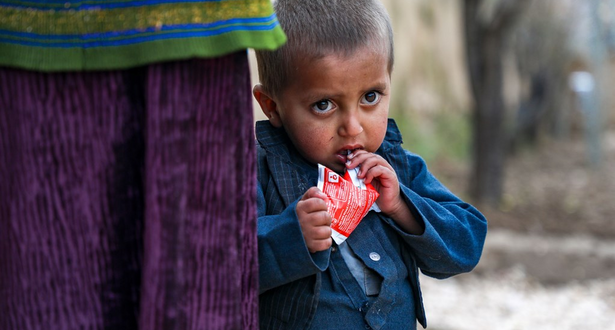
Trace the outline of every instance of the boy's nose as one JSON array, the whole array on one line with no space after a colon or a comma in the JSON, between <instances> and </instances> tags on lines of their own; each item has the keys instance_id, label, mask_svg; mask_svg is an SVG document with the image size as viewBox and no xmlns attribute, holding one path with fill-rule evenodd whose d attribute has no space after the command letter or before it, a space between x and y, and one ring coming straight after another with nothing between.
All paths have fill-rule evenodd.
<instances>
[{"instance_id":1,"label":"boy's nose","mask_svg":"<svg viewBox=\"0 0 615 330\"><path fill-rule=\"evenodd\" d=\"M360 120L357 115L347 115L343 120L342 124L339 129L341 131L339 132L341 136L356 136L363 132L363 128Z\"/></svg>"}]
</instances>

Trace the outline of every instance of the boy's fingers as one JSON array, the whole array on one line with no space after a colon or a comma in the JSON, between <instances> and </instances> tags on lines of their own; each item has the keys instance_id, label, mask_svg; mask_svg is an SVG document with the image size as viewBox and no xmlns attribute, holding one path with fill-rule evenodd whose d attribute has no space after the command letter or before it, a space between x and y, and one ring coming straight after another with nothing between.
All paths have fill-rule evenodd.
<instances>
[{"instance_id":1,"label":"boy's fingers","mask_svg":"<svg viewBox=\"0 0 615 330\"><path fill-rule=\"evenodd\" d=\"M377 177L379 178L381 182L386 180L383 179L389 179L393 177L391 176L396 176L396 174L387 167L381 165L377 165L377 166L372 167L367 170L364 175L364 182L367 183L371 183L372 180Z\"/></svg>"},{"instance_id":2,"label":"boy's fingers","mask_svg":"<svg viewBox=\"0 0 615 330\"><path fill-rule=\"evenodd\" d=\"M307 225L314 228L319 227L330 227L332 221L330 215L327 211L325 206L326 209L313 212L309 212L306 214L306 218L304 222Z\"/></svg>"},{"instance_id":3,"label":"boy's fingers","mask_svg":"<svg viewBox=\"0 0 615 330\"><path fill-rule=\"evenodd\" d=\"M363 150L360 150L356 151L352 154L348 156L348 160L346 164L347 168L351 169L356 167L362 163L367 155L369 155L370 154Z\"/></svg>"},{"instance_id":4,"label":"boy's fingers","mask_svg":"<svg viewBox=\"0 0 615 330\"><path fill-rule=\"evenodd\" d=\"M310 187L304 194L301 199L302 200L306 200L310 198L319 198L323 200L326 200L327 196L319 189L316 187Z\"/></svg>"},{"instance_id":5,"label":"boy's fingers","mask_svg":"<svg viewBox=\"0 0 615 330\"><path fill-rule=\"evenodd\" d=\"M312 213L325 211L326 214L327 207L326 203L324 200L317 198L309 198L311 199L303 200L299 201L297 205L297 209L307 214Z\"/></svg>"},{"instance_id":6,"label":"boy's fingers","mask_svg":"<svg viewBox=\"0 0 615 330\"><path fill-rule=\"evenodd\" d=\"M319 212L319 216L315 217L318 219L317 223L314 224L320 226L325 226L328 228L330 227L332 220L331 215L325 210L326 211L321 211ZM330 232L329 235L330 237Z\"/></svg>"},{"instance_id":7,"label":"boy's fingers","mask_svg":"<svg viewBox=\"0 0 615 330\"><path fill-rule=\"evenodd\" d=\"M301 199L302 200L306 200L310 198L314 197L314 196L319 189L316 187L311 187L305 192Z\"/></svg>"},{"instance_id":8,"label":"boy's fingers","mask_svg":"<svg viewBox=\"0 0 615 330\"><path fill-rule=\"evenodd\" d=\"M315 240L326 240L326 239L331 237L332 231L330 226L320 226L312 228L312 235L311 237Z\"/></svg>"},{"instance_id":9,"label":"boy's fingers","mask_svg":"<svg viewBox=\"0 0 615 330\"><path fill-rule=\"evenodd\" d=\"M352 160L359 156L363 154L368 154L370 153L365 150L357 150L355 151L349 155L348 154L348 158Z\"/></svg>"},{"instance_id":10,"label":"boy's fingers","mask_svg":"<svg viewBox=\"0 0 615 330\"><path fill-rule=\"evenodd\" d=\"M322 251L329 249L332 245L332 240L330 236L329 238L321 240L315 240L311 242L310 247L308 247L309 251L312 253Z\"/></svg>"},{"instance_id":11,"label":"boy's fingers","mask_svg":"<svg viewBox=\"0 0 615 330\"><path fill-rule=\"evenodd\" d=\"M386 163L386 160L380 156L376 154L367 152L362 150L362 151L356 153L347 165L348 168L353 168L359 166L363 169L364 168L374 166L374 164L382 163L382 162Z\"/></svg>"},{"instance_id":12,"label":"boy's fingers","mask_svg":"<svg viewBox=\"0 0 615 330\"><path fill-rule=\"evenodd\" d=\"M381 173L383 169L388 169L394 171L390 164L386 160L380 156L375 154L363 154L356 158L354 164L349 164L348 168L359 166L359 170L358 177L366 180L366 174L376 167ZM379 175L373 175L372 178L377 176Z\"/></svg>"}]
</instances>

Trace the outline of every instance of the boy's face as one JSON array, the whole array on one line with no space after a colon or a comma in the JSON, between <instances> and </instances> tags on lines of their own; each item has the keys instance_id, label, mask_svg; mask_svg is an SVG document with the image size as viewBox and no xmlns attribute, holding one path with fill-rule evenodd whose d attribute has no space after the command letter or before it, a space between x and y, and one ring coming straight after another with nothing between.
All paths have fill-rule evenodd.
<instances>
[{"instance_id":1,"label":"boy's face","mask_svg":"<svg viewBox=\"0 0 615 330\"><path fill-rule=\"evenodd\" d=\"M317 59L297 61L291 82L275 99L264 94L260 86L255 87L254 94L264 112L274 126L284 128L291 140L302 156L312 163L320 163L340 173L345 169L346 156L349 150L362 149L372 153L380 147L386 133L390 95L390 77L386 53L376 53L370 49L360 49L348 57L330 55Z\"/></svg>"}]
</instances>

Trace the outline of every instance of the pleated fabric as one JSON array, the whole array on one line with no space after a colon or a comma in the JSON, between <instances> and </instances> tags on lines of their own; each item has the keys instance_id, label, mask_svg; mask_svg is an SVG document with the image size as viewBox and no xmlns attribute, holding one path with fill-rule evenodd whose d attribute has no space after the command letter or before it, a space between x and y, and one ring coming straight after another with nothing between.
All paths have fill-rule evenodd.
<instances>
[{"instance_id":1,"label":"pleated fabric","mask_svg":"<svg viewBox=\"0 0 615 330\"><path fill-rule=\"evenodd\" d=\"M40 73L0 67L0 329L256 329L258 297L255 186L255 156L249 74L246 51L214 59L200 59L163 63L128 70L96 72Z\"/></svg>"}]
</instances>

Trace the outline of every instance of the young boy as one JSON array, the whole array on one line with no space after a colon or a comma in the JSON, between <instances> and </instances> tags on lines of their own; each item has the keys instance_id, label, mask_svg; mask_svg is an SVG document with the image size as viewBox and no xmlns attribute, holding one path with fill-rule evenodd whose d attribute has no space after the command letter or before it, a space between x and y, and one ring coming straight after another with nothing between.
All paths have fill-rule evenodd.
<instances>
[{"instance_id":1,"label":"young boy","mask_svg":"<svg viewBox=\"0 0 615 330\"><path fill-rule=\"evenodd\" d=\"M417 320L425 327L426 323L418 280L418 268L430 277L443 278L471 270L479 261L486 233L486 220L475 208L456 197L429 173L422 159L401 148L401 136L393 120L388 118L393 60L392 30L386 10L378 0L276 0L275 10L288 38L287 44L275 52L256 52L261 84L254 87L254 95L268 119L255 125L258 144L258 233L260 273L260 324L262 329L415 329ZM370 211L346 240L338 246L331 239L331 217L327 212L326 197L317 187L318 163L341 174L348 169L360 168L359 177L376 188L380 195L376 201L381 213Z\"/></svg>"}]
</instances>

